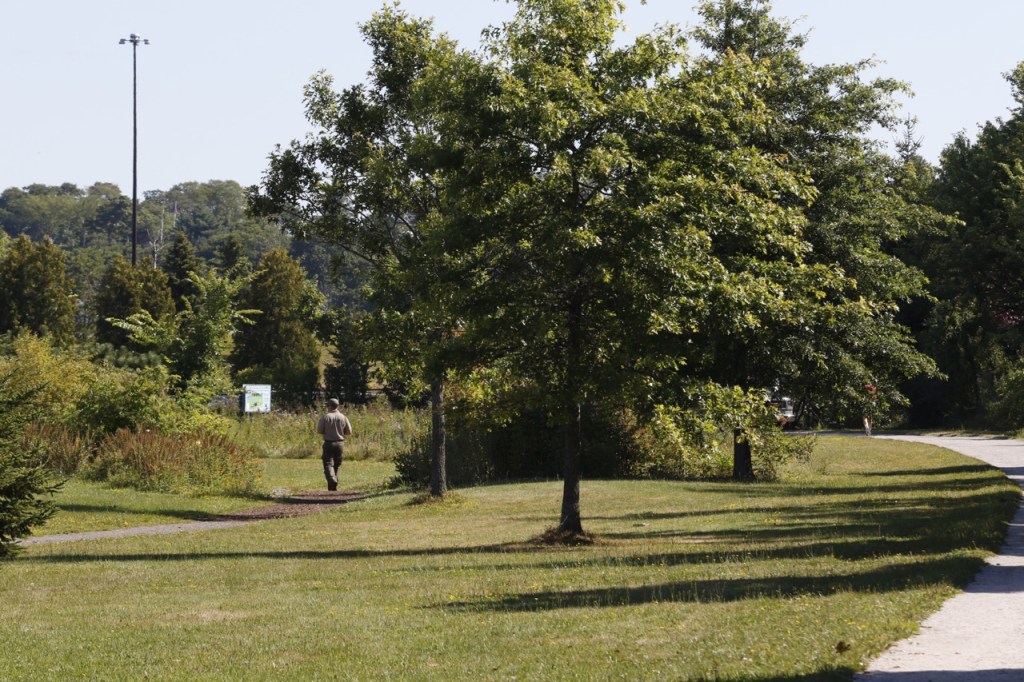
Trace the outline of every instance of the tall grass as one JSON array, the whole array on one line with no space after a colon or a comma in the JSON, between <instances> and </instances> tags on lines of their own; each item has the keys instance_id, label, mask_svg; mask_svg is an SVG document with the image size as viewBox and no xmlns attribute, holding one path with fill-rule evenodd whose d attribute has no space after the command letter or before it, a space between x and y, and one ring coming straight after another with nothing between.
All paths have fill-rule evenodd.
<instances>
[{"instance_id":1,"label":"tall grass","mask_svg":"<svg viewBox=\"0 0 1024 682\"><path fill-rule=\"evenodd\" d=\"M237 447L222 435L206 432L171 434L143 431L120 430L101 441L95 456L83 471L88 478L105 481L114 486L132 487L141 490L189 494L222 493L248 495L258 492L262 468L259 462Z\"/></svg>"},{"instance_id":2,"label":"tall grass","mask_svg":"<svg viewBox=\"0 0 1024 682\"><path fill-rule=\"evenodd\" d=\"M421 410L394 410L388 405L371 404L367 406L342 407L343 411L353 424L353 435L345 441L345 458L351 460L391 461L399 453L407 449L414 438L429 429L429 415ZM314 429L321 412L293 413L275 412L245 416L230 428L227 435L237 446L265 458L303 458L320 456L322 440Z\"/></svg>"}]
</instances>

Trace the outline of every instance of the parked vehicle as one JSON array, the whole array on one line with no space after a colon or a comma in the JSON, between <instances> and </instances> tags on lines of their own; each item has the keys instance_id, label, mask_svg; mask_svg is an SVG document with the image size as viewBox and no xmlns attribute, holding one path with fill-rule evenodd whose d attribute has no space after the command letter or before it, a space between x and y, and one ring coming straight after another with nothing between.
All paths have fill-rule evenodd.
<instances>
[{"instance_id":1,"label":"parked vehicle","mask_svg":"<svg viewBox=\"0 0 1024 682\"><path fill-rule=\"evenodd\" d=\"M772 397L769 401L770 406L775 408L776 420L780 427L785 430L792 430L797 428L797 418L794 401L788 397L781 396L779 397Z\"/></svg>"}]
</instances>

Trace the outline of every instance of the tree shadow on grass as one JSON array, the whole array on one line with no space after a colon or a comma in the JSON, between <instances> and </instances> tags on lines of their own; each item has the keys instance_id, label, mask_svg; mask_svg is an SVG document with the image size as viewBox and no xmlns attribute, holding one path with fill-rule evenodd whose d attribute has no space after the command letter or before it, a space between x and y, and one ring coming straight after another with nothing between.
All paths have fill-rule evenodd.
<instances>
[{"instance_id":1,"label":"tree shadow on grass","mask_svg":"<svg viewBox=\"0 0 1024 682\"><path fill-rule=\"evenodd\" d=\"M476 612L545 611L575 608L600 608L643 605L654 603L722 603L761 598L788 598L804 595L821 596L850 591L875 593L913 589L947 581L947 576L972 575L982 563L976 557L953 556L899 563L841 575L817 576L773 576L762 578L744 578L689 580L628 587L614 587L577 590L526 592L508 595L501 598L438 603L434 607Z\"/></svg>"},{"instance_id":2,"label":"tree shadow on grass","mask_svg":"<svg viewBox=\"0 0 1024 682\"><path fill-rule=\"evenodd\" d=\"M982 474L991 472L995 467L985 464L979 464L975 465L962 465L941 467L937 467L929 469L909 470L888 470L873 472L864 472L857 475L869 477L892 477L897 476L902 477L926 475L939 475L944 476L970 474Z\"/></svg>"},{"instance_id":3,"label":"tree shadow on grass","mask_svg":"<svg viewBox=\"0 0 1024 682\"><path fill-rule=\"evenodd\" d=\"M212 515L208 512L194 510L172 509L135 509L107 504L57 503L55 505L57 512L106 513L115 514L165 517L182 520L194 521L209 520Z\"/></svg>"}]
</instances>

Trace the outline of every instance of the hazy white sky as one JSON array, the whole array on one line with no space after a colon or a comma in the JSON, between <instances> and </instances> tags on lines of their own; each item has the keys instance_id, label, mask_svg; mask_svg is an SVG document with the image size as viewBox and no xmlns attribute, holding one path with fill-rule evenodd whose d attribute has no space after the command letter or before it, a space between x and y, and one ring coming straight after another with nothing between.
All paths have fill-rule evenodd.
<instances>
[{"instance_id":1,"label":"hazy white sky","mask_svg":"<svg viewBox=\"0 0 1024 682\"><path fill-rule=\"evenodd\" d=\"M138 48L139 110L139 191L168 188L183 181L235 180L244 185L258 183L273 145L302 137L309 128L302 113L301 88L318 69L328 70L339 88L364 80L369 54L356 29L382 2L331 0L0 0L0 188L71 182L84 187L98 181L115 182L126 194L131 192L132 48L117 43L134 31L152 42ZM932 162L960 129L973 136L979 124L1007 115L1014 101L1002 75L1024 59L1020 30L1024 23L1024 1L1006 0L774 0L774 14L794 19L811 36L805 55L813 63L851 62L872 56L884 62L875 73L908 81L917 95L906 103L905 112L918 117L924 155ZM515 7L503 0L405 0L401 5L412 14L435 17L435 25L468 47L477 45L481 29L509 18ZM646 31L656 23L694 24L694 0L627 0L626 22L631 33Z\"/></svg>"}]
</instances>

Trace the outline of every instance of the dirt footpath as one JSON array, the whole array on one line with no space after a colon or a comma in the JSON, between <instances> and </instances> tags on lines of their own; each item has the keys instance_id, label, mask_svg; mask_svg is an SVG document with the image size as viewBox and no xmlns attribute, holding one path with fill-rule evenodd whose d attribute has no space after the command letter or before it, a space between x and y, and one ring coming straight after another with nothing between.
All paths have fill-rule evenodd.
<instances>
[{"instance_id":1,"label":"dirt footpath","mask_svg":"<svg viewBox=\"0 0 1024 682\"><path fill-rule=\"evenodd\" d=\"M1024 681L1024 507L1011 522L1006 541L998 555L991 558L964 592L948 600L941 609L922 623L919 634L896 644L869 665L866 672L854 678L859 682L971 682ZM1015 482L1024 485L1024 441L975 437L891 436L897 439L930 444L956 451L1000 468Z\"/></svg>"},{"instance_id":2,"label":"dirt footpath","mask_svg":"<svg viewBox=\"0 0 1024 682\"><path fill-rule=\"evenodd\" d=\"M236 511L229 514L212 516L208 519L198 521L133 527L100 531L48 535L23 539L19 544L26 546L64 542L126 537L142 535L155 535L195 531L202 531L233 527L264 520L308 515L326 510L348 502L365 498L363 494L355 492L306 491L290 496L281 502L270 505Z\"/></svg>"}]
</instances>

